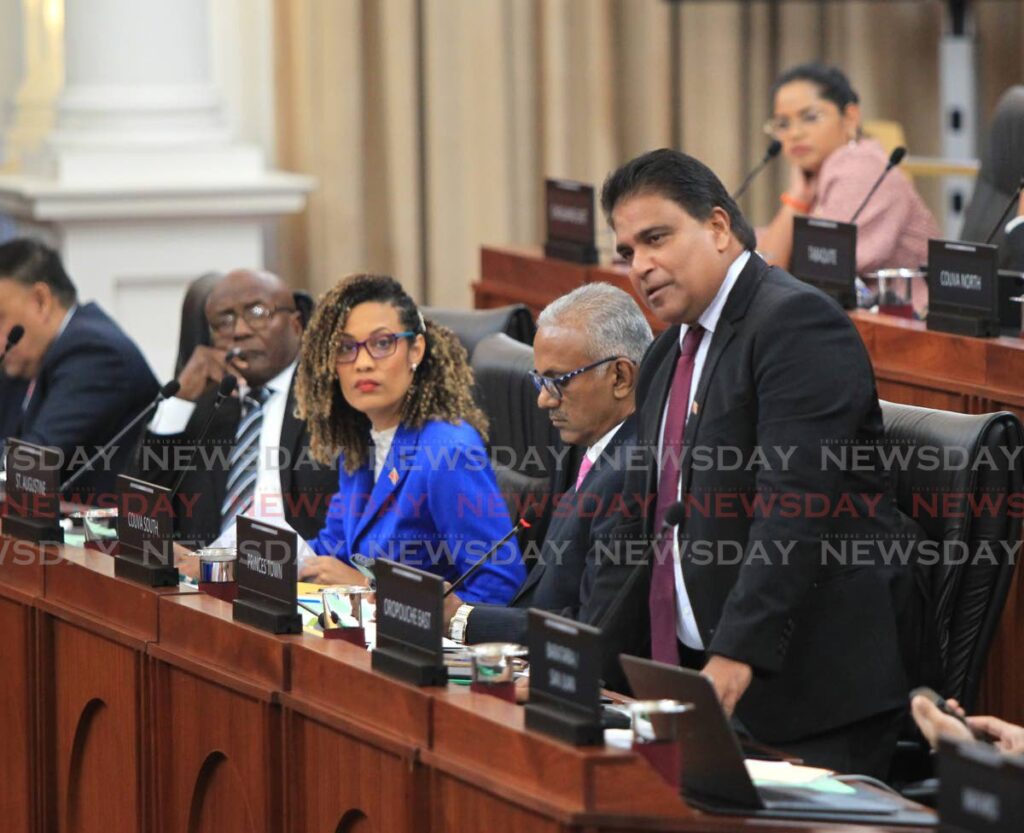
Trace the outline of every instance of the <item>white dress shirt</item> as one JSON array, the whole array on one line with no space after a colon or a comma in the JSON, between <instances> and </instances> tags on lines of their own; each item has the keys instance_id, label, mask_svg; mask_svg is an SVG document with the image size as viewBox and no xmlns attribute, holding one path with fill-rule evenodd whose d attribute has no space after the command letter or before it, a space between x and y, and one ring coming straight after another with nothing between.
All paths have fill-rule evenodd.
<instances>
[{"instance_id":1,"label":"white dress shirt","mask_svg":"<svg viewBox=\"0 0 1024 833\"><path fill-rule=\"evenodd\" d=\"M612 440L623 424L621 421L593 444L586 449L584 456L590 462L591 470L608 445Z\"/></svg>"},{"instance_id":2,"label":"white dress shirt","mask_svg":"<svg viewBox=\"0 0 1024 833\"><path fill-rule=\"evenodd\" d=\"M687 404L687 412L689 416L713 337L724 306L735 283L751 256L750 251L744 251L731 264L717 293L698 321L706 332L700 343L696 356ZM695 650L703 650L705 646L700 635L683 577L679 547L678 535L672 534L677 612L677 636L684 645ZM664 439L664 428L668 407L667 403L661 419L658 453L658 460L662 460L662 451ZM688 325L682 324L679 333L680 347L689 329ZM683 498L681 477L677 487L676 500Z\"/></svg>"},{"instance_id":3,"label":"white dress shirt","mask_svg":"<svg viewBox=\"0 0 1024 833\"><path fill-rule=\"evenodd\" d=\"M292 452L281 447L281 434L289 392L297 363L293 362L263 387L269 394L263 406L263 417L259 442L258 472L251 506L242 515L287 529L291 527L286 522L281 487L280 468L289 462L286 458ZM175 435L184 431L196 407L195 403L175 397L162 401L148 429L155 435ZM235 546L235 528L233 525L210 546ZM239 376L239 396L243 397L248 393L249 387Z\"/></svg>"}]
</instances>

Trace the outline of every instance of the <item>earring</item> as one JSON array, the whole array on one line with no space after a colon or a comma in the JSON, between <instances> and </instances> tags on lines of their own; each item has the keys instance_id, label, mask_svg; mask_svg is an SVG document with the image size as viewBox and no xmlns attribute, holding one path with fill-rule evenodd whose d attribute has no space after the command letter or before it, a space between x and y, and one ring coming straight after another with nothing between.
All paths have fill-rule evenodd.
<instances>
[{"instance_id":1,"label":"earring","mask_svg":"<svg viewBox=\"0 0 1024 833\"><path fill-rule=\"evenodd\" d=\"M418 366L417 363L413 363L410 365L410 369L411 373L415 374L416 371Z\"/></svg>"}]
</instances>

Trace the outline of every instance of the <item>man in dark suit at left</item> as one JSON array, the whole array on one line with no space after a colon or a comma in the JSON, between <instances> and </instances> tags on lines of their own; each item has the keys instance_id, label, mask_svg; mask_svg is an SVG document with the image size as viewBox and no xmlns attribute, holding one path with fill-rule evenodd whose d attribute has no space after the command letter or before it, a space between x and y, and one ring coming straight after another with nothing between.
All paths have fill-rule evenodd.
<instances>
[{"instance_id":1,"label":"man in dark suit at left","mask_svg":"<svg viewBox=\"0 0 1024 833\"><path fill-rule=\"evenodd\" d=\"M213 544L233 545L234 520L242 514L294 529L302 539L314 538L323 525L330 497L337 489L337 468L316 464L308 454L309 438L305 423L295 417L293 382L304 325L291 288L275 274L240 268L225 275L214 284L204 306L213 344L197 346L179 374L179 394L162 403L149 427L138 461L138 473L141 478L170 487L185 472L178 494L177 536L187 550ZM216 406L219 382L230 372L240 384L234 395ZM207 438L195 449L205 424L212 418Z\"/></svg>"},{"instance_id":2,"label":"man in dark suit at left","mask_svg":"<svg viewBox=\"0 0 1024 833\"><path fill-rule=\"evenodd\" d=\"M12 327L21 324L25 335L7 354L0 377L0 445L9 437L60 449L64 458L62 480L66 479L154 398L159 385L137 346L96 303L79 304L76 288L68 276L56 251L36 239L19 238L0 245L0 343L5 342ZM110 456L105 456L78 480L71 496L113 494L117 475L129 462L134 437L127 437Z\"/></svg>"},{"instance_id":3,"label":"man in dark suit at left","mask_svg":"<svg viewBox=\"0 0 1024 833\"><path fill-rule=\"evenodd\" d=\"M564 443L576 446L584 453L573 479L575 486L558 498L536 563L508 606L461 604L451 595L445 612L449 636L459 642L474 643L501 641L526 644L528 609L538 608L593 624L604 612L588 592L602 540L610 536L619 523L616 508L624 482L630 450L636 441L635 388L639 363L653 338L651 328L636 302L625 292L609 284L593 282L555 300L540 313L534 345L535 370L530 373L538 392L537 405L546 411Z\"/></svg>"}]
</instances>

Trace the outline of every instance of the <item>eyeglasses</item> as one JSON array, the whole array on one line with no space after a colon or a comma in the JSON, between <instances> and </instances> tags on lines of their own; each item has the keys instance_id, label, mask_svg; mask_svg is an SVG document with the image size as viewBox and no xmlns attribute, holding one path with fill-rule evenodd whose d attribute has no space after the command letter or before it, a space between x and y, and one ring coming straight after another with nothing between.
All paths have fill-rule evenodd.
<instances>
[{"instance_id":1,"label":"eyeglasses","mask_svg":"<svg viewBox=\"0 0 1024 833\"><path fill-rule=\"evenodd\" d=\"M413 337L417 334L412 331L405 331L397 334L388 332L377 333L362 341L357 341L353 339L343 339L339 344L335 360L339 364L347 364L355 362L360 348L365 347L369 356L375 359L383 359L395 353L399 339Z\"/></svg>"},{"instance_id":2,"label":"eyeglasses","mask_svg":"<svg viewBox=\"0 0 1024 833\"><path fill-rule=\"evenodd\" d=\"M791 131L796 123L808 128L819 123L828 115L827 111L819 109L809 109L799 114L793 121L787 117L770 118L763 126L764 132L771 137L778 138Z\"/></svg>"},{"instance_id":3,"label":"eyeglasses","mask_svg":"<svg viewBox=\"0 0 1024 833\"><path fill-rule=\"evenodd\" d=\"M571 379L608 362L618 360L621 356L610 356L556 377L550 377L540 374L535 369L528 372L538 393L543 390L552 398L560 401L563 397L563 388Z\"/></svg>"},{"instance_id":4,"label":"eyeglasses","mask_svg":"<svg viewBox=\"0 0 1024 833\"><path fill-rule=\"evenodd\" d=\"M294 307L274 307L260 302L256 302L245 307L242 311L241 316L248 326L255 330L260 330L268 326L274 315L281 312L293 313L297 311ZM227 311L216 316L208 322L211 330L217 333L228 333L234 330L239 316L233 311Z\"/></svg>"}]
</instances>

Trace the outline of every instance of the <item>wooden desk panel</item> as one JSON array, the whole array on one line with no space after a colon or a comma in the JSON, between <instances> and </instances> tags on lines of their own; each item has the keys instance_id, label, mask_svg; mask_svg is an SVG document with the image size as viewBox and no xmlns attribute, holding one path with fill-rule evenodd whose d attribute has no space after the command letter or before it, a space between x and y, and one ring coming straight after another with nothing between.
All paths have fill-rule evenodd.
<instances>
[{"instance_id":1,"label":"wooden desk panel","mask_svg":"<svg viewBox=\"0 0 1024 833\"><path fill-rule=\"evenodd\" d=\"M5 828L13 833L40 833L42 821L38 799L43 781L41 770L43 762L39 740L38 680L39 676L37 643L38 619L35 604L44 587L44 574L39 547L0 536L0 634L0 676L5 682L0 687L0 735L3 739L3 753L0 757L0 814Z\"/></svg>"},{"instance_id":2,"label":"wooden desk panel","mask_svg":"<svg viewBox=\"0 0 1024 833\"><path fill-rule=\"evenodd\" d=\"M368 651L345 643L307 637L291 647L291 691L281 697L284 714L285 764L288 792L285 830L297 833L359 829L357 823L378 831L423 831L429 808L427 772L418 762L419 750L429 743L432 695L429 690L416 688L372 672Z\"/></svg>"},{"instance_id":3,"label":"wooden desk panel","mask_svg":"<svg viewBox=\"0 0 1024 833\"><path fill-rule=\"evenodd\" d=\"M282 828L284 778L281 748L281 714L276 700L288 684L287 638L277 637L232 621L230 605L199 593L190 597L165 597L160 604L160 643L149 646L153 720L155 830L176 833L276 833Z\"/></svg>"},{"instance_id":4,"label":"wooden desk panel","mask_svg":"<svg viewBox=\"0 0 1024 833\"><path fill-rule=\"evenodd\" d=\"M38 601L40 612L39 662L46 673L40 688L43 732L42 745L46 752L46 812L48 829L104 833L115 831L149 831L149 800L146 786L149 773L148 751L151 729L146 708L149 682L145 662L146 645L158 638L158 598L178 592L177 588L151 589L114 577L114 560L108 555L64 546L60 560L46 565L44 597ZM112 800L111 784L118 784L118 800Z\"/></svg>"},{"instance_id":5,"label":"wooden desk panel","mask_svg":"<svg viewBox=\"0 0 1024 833\"><path fill-rule=\"evenodd\" d=\"M642 759L628 751L599 747L574 747L525 729L525 710L500 699L454 687L437 694L434 709L434 734L431 749L423 754L423 761L449 779L441 781L442 793L433 790L435 818L444 822L440 830L469 830L478 818L499 818L513 805L519 805L527 814L540 815L567 829L606 816L624 817L641 814L676 820L691 818L695 813L664 783Z\"/></svg>"}]
</instances>

